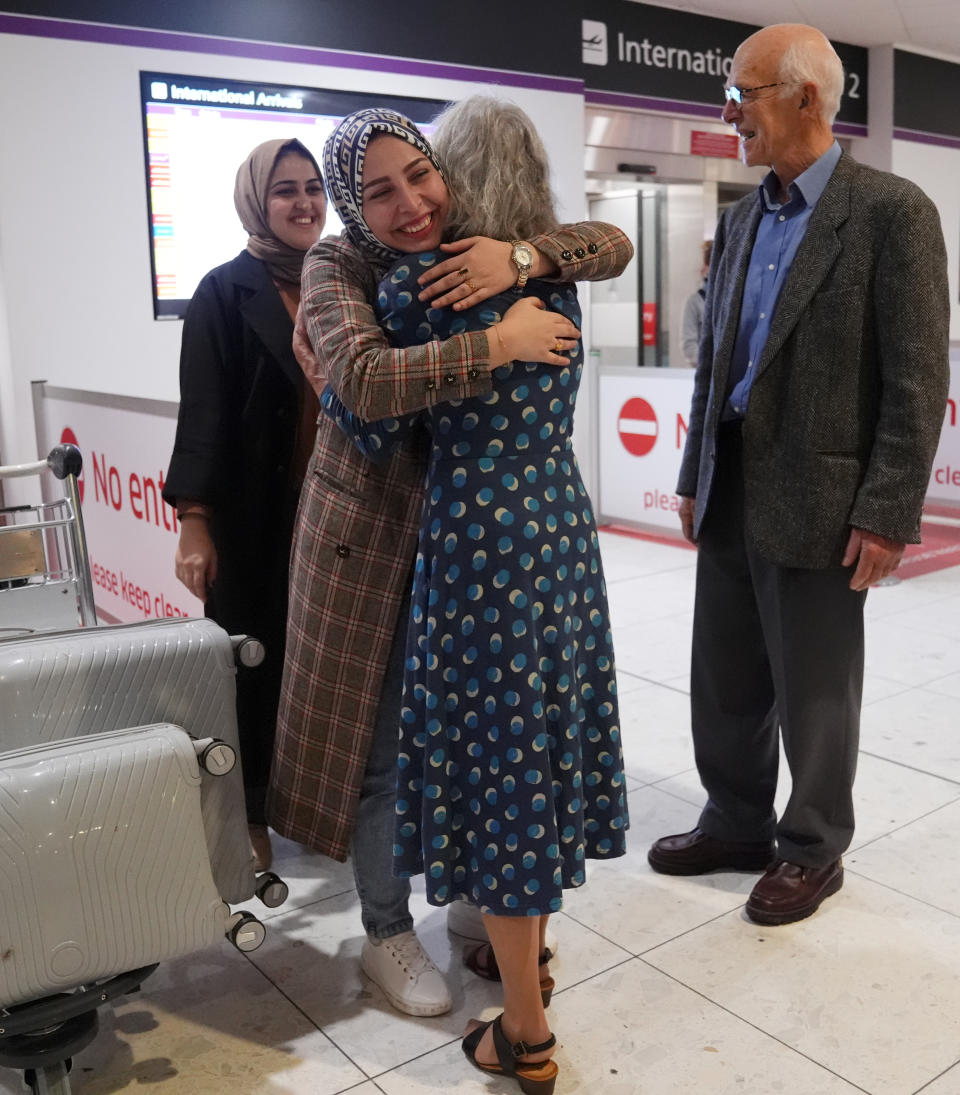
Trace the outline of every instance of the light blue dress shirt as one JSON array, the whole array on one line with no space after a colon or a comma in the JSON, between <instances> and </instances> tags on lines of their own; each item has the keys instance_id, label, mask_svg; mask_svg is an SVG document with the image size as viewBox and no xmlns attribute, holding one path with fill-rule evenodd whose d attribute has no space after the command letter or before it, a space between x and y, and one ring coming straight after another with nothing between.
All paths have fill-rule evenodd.
<instances>
[{"instance_id":1,"label":"light blue dress shirt","mask_svg":"<svg viewBox=\"0 0 960 1095\"><path fill-rule=\"evenodd\" d=\"M727 399L722 416L724 420L742 419L746 414L757 365L765 345L779 297L814 209L828 182L841 155L840 145L835 143L788 187L789 200L781 205L778 201L779 181L773 171L769 172L758 189L762 212L747 272L737 334L727 386Z\"/></svg>"}]
</instances>

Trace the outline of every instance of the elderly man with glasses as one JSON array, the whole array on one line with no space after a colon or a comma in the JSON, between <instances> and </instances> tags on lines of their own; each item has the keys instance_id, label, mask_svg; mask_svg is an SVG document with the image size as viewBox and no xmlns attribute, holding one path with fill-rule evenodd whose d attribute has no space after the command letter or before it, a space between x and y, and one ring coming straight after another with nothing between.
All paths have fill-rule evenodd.
<instances>
[{"instance_id":1,"label":"elderly man with glasses","mask_svg":"<svg viewBox=\"0 0 960 1095\"><path fill-rule=\"evenodd\" d=\"M723 213L716 233L687 442L678 483L683 533L699 547L691 675L691 714L696 763L708 799L694 831L657 840L647 856L654 871L687 876L717 870L764 871L747 901L746 915L760 924L782 924L806 918L843 885L842 859L855 831L852 791L857 758L864 657L863 608L867 589L895 571L906 543L918 542L922 506L947 396L949 310L945 249L936 207L914 184L862 165L840 150L831 130L844 85L841 62L825 37L812 27L777 24L746 38L734 55L722 118L736 128L746 164L771 166L760 189ZM781 737L792 781L791 795L779 820L774 809Z\"/></svg>"}]
</instances>

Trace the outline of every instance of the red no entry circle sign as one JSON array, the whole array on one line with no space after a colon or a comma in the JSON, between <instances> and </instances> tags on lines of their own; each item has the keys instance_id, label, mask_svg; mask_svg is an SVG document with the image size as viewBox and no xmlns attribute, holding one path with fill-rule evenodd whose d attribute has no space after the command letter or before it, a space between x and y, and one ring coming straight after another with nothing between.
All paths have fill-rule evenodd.
<instances>
[{"instance_id":1,"label":"red no entry circle sign","mask_svg":"<svg viewBox=\"0 0 960 1095\"><path fill-rule=\"evenodd\" d=\"M658 432L658 423L654 408L645 400L638 397L630 398L623 406L618 419L618 431L620 439L627 451L636 456L643 456L650 452L656 443Z\"/></svg>"}]
</instances>

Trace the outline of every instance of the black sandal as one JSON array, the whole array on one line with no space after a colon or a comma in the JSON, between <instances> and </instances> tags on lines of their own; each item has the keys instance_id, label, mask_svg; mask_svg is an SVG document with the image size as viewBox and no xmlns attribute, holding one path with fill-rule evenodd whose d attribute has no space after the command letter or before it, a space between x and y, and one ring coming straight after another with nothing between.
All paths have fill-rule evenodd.
<instances>
[{"instance_id":1,"label":"black sandal","mask_svg":"<svg viewBox=\"0 0 960 1095\"><path fill-rule=\"evenodd\" d=\"M519 1062L518 1058L528 1054L546 1051L556 1044L555 1035L551 1034L548 1040L534 1046L521 1041L512 1045L502 1031L502 1014L492 1020L482 1024L469 1033L462 1041L462 1048L475 1067L488 1074L501 1075L516 1078L524 1095L553 1095L559 1068L552 1059L534 1063ZM492 1034L499 1065L490 1065L476 1061L476 1053L483 1036L488 1027L492 1027Z\"/></svg>"},{"instance_id":2,"label":"black sandal","mask_svg":"<svg viewBox=\"0 0 960 1095\"><path fill-rule=\"evenodd\" d=\"M481 978L501 983L502 979L492 945L488 943L481 943L464 952L463 959L464 965ZM545 980L540 982L542 1004L544 1008L549 1006L555 986L555 981L553 977L549 977ZM553 953L547 947L538 960L538 966L543 966L553 959ZM486 961L482 966L479 961L479 956L486 947Z\"/></svg>"}]
</instances>

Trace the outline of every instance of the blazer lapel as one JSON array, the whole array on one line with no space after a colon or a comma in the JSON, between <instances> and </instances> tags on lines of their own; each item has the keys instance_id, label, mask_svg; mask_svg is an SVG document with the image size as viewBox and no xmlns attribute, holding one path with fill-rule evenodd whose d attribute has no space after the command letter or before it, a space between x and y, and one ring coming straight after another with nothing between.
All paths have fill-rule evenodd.
<instances>
[{"instance_id":1,"label":"blazer lapel","mask_svg":"<svg viewBox=\"0 0 960 1095\"><path fill-rule=\"evenodd\" d=\"M240 306L240 311L284 373L297 389L302 382L302 372L295 358L292 347L292 322L281 297L272 281L265 265L249 255L249 263L244 263L237 280L253 291Z\"/></svg>"},{"instance_id":2,"label":"blazer lapel","mask_svg":"<svg viewBox=\"0 0 960 1095\"><path fill-rule=\"evenodd\" d=\"M836 261L842 249L837 229L848 219L850 206L850 187L854 164L846 154L839 161L811 216L805 235L797 251L789 274L781 292L772 321L770 331L757 365L758 377L776 356Z\"/></svg>"}]
</instances>

